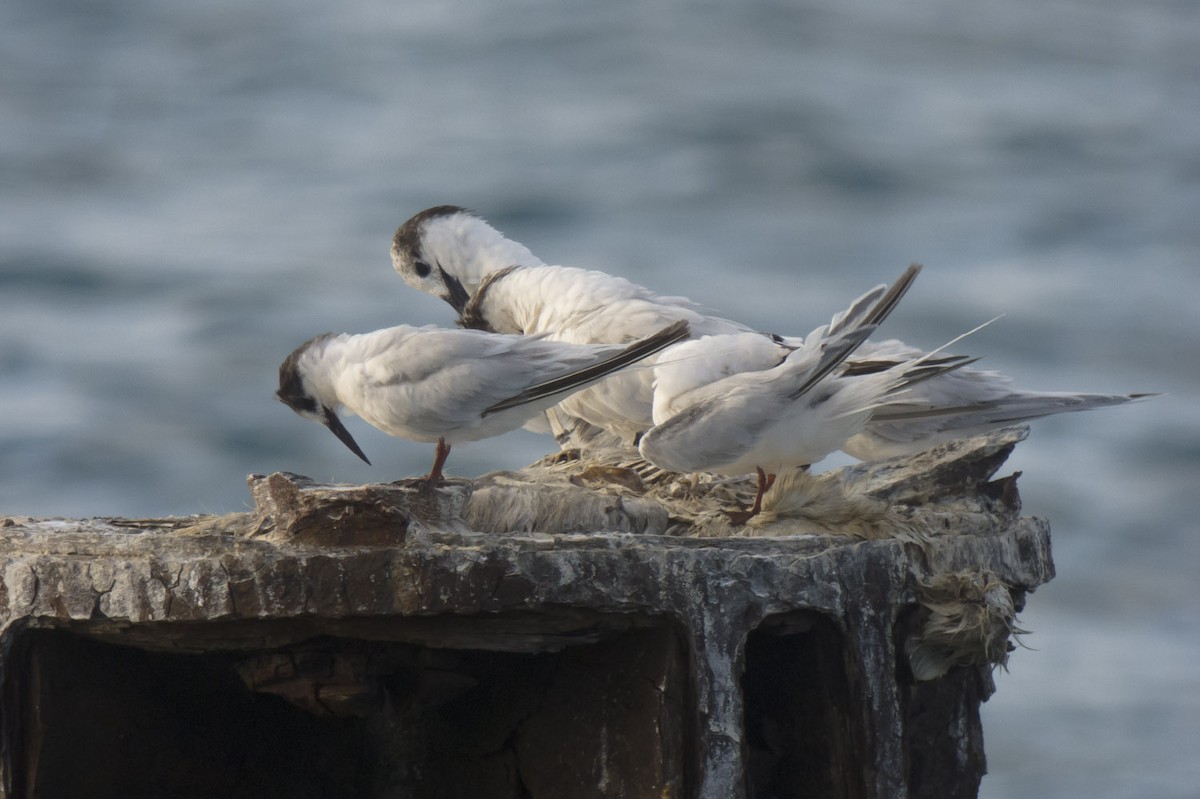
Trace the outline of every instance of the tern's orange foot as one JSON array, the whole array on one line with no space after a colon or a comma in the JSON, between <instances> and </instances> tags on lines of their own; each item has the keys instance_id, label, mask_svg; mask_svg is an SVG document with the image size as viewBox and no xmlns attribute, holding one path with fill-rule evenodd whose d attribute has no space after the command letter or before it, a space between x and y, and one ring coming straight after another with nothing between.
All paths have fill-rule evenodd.
<instances>
[{"instance_id":1,"label":"tern's orange foot","mask_svg":"<svg viewBox=\"0 0 1200 799\"><path fill-rule=\"evenodd\" d=\"M739 526L744 525L752 518L758 514L759 510L754 509L750 510L729 510L724 512L728 517L733 525Z\"/></svg>"}]
</instances>

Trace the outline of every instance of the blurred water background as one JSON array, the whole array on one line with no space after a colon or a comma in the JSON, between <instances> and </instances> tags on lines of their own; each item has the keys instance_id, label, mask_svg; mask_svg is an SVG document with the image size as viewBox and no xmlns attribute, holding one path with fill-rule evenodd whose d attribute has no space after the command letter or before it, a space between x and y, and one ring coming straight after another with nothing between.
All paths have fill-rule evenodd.
<instances>
[{"instance_id":1,"label":"blurred water background","mask_svg":"<svg viewBox=\"0 0 1200 799\"><path fill-rule=\"evenodd\" d=\"M415 2L10 0L0 5L0 513L79 516L220 513L248 508L245 474L289 469L328 481L386 480L425 472L433 451L349 422L375 467L363 465L329 434L272 400L280 360L301 341L324 330L365 331L402 322L451 324L449 306L408 289L392 272L387 253L393 228L416 211L441 202L470 206L548 261L601 268L773 331L806 332L855 295L920 260L927 268L886 332L931 347L1001 312L1008 315L963 346L1029 388L1169 392L1148 404L1042 421L1014 456L1027 512L1052 520L1058 578L1032 596L1022 624L1032 630L984 710L989 769L983 797L1196 797L1200 780L1200 321L1200 6L1190 2L1095 0L671 3L427 0ZM524 432L455 449L449 471L463 476L531 462L553 442Z\"/></svg>"}]
</instances>

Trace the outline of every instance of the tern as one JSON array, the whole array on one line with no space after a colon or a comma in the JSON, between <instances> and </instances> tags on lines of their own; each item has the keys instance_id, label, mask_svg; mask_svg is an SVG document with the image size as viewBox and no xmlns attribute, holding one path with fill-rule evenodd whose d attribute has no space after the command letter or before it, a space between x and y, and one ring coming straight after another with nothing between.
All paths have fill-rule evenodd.
<instances>
[{"instance_id":1,"label":"tern","mask_svg":"<svg viewBox=\"0 0 1200 799\"><path fill-rule=\"evenodd\" d=\"M698 339L673 346L670 359L654 367L654 426L641 437L638 450L647 461L660 468L677 473L709 472L728 475L757 474L757 492L750 511L730 514L740 524L760 512L763 496L783 468L810 466L845 445L847 439L861 431L876 411L920 382L963 367L973 361L965 356L940 357L936 351L900 366L862 376L837 375L834 371L866 340L907 289L913 275L907 275L885 294L881 286L857 299L852 306L806 336L803 345L778 358L779 347L761 335L741 333ZM759 363L775 357L776 366L752 372L726 368L744 362Z\"/></svg>"},{"instance_id":2,"label":"tern","mask_svg":"<svg viewBox=\"0 0 1200 799\"><path fill-rule=\"evenodd\" d=\"M442 205L418 213L398 227L390 247L393 266L407 284L445 300L460 314L461 324L506 333L547 334L554 339L579 343L618 343L638 338L665 324L686 319L694 337L756 332L750 326L708 314L686 298L661 296L626 279L594 270L544 264L524 245L509 239L476 214L457 206ZM905 396L906 407L881 409L841 449L858 459L873 460L920 451L944 440L1053 414L1125 404L1152 394L1088 394L1026 391L1013 388L1008 378L996 372L965 367L936 376L909 387ZM645 370L629 370L593 388L575 394L562 404L561 411L631 442L653 425L653 377ZM839 368L837 373L850 376L877 373L917 360L926 352L895 340L864 342ZM753 371L775 367L787 352L804 346L803 338L775 337L779 352L759 346L769 357L747 359L738 370Z\"/></svg>"},{"instance_id":3,"label":"tern","mask_svg":"<svg viewBox=\"0 0 1200 799\"><path fill-rule=\"evenodd\" d=\"M545 337L492 334L480 331L403 325L363 334L324 334L308 340L291 353L280 366L277 398L301 416L323 424L359 458L370 463L337 414L342 408L392 436L437 444L434 464L425 480L432 485L442 478L442 470L452 445L507 433L559 402L563 398L688 337L688 324L679 321L627 345L575 344L552 341Z\"/></svg>"},{"instance_id":4,"label":"tern","mask_svg":"<svg viewBox=\"0 0 1200 799\"><path fill-rule=\"evenodd\" d=\"M554 340L576 343L619 343L635 340L676 321L687 321L693 336L754 331L745 325L703 313L697 305L682 297L664 297L627 280L598 271L544 264L524 246L506 238L480 218L456 206L439 206L419 213L396 230L391 249L393 265L407 284L445 300L460 314L460 325L499 333L547 335ZM628 445L651 426L652 378L646 370L628 371L572 396L558 409L566 416L615 435L618 440Z\"/></svg>"}]
</instances>

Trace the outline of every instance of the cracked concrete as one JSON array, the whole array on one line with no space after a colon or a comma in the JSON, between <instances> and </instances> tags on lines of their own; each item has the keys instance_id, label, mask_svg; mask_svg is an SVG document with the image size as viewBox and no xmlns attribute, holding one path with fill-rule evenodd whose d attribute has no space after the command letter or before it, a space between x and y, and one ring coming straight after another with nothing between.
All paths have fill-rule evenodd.
<instances>
[{"instance_id":1,"label":"cracked concrete","mask_svg":"<svg viewBox=\"0 0 1200 799\"><path fill-rule=\"evenodd\" d=\"M972 796L984 767L977 706L990 690L989 662L955 655L929 684L916 681L904 655L911 639L923 637L920 588L943 574L984 573L1007 590L1017 611L1028 593L1053 577L1048 524L1021 514L1014 478L991 479L1024 433L1017 429L952 443L914 458L848 468L832 477L870 500L872 518L896 521L895 536L859 526L840 535L809 514L779 515L761 527L731 531L719 508L699 508L694 484L687 488L687 505L669 505L669 489L637 495L628 484L581 487L564 468L448 483L434 492L396 485L324 486L287 473L249 477L255 512L202 519L130 520L0 519L0 677L5 687L0 734L4 798L32 784L17 755L28 742L14 737L23 677L12 643L32 631L56 631L151 652L227 653L248 657L294 649L328 637L445 652L558 653L624 640L630 630L666 628L686 656L633 678L651 687L633 692L683 705L660 711L677 729L622 733L641 748L663 746L660 760L639 761L610 733L596 773L635 796L637 778L677 796L735 799L784 790L779 755L746 727L743 687L758 678L747 671L747 639L758 635L760 652L785 651L791 636L818 635L825 653L809 665L841 687L837 726L853 733L825 753L862 781L860 794L867 797ZM919 739L916 708L939 708L958 740ZM326 713L360 704L379 692L365 676L363 685L343 684L349 700L311 693ZM522 738L506 727L502 740L583 743L584 737L556 730L566 711ZM562 786L552 775L522 770L524 785ZM797 708L828 701L797 685ZM955 769L955 789L939 795L928 791L950 779L938 769ZM516 773L489 760L488 774ZM471 529L506 521L516 529ZM517 748L505 755L530 770ZM392 763L390 772L409 774L414 767ZM611 708L593 715L610 724Z\"/></svg>"}]
</instances>

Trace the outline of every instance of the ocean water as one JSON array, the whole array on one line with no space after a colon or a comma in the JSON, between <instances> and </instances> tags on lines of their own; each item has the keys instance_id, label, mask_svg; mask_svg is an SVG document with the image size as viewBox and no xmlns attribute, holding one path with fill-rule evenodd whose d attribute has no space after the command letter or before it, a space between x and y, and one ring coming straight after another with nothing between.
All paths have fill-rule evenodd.
<instances>
[{"instance_id":1,"label":"ocean water","mask_svg":"<svg viewBox=\"0 0 1200 799\"><path fill-rule=\"evenodd\" d=\"M402 322L451 324L448 306L404 287L387 260L392 230L414 212L441 202L470 206L548 261L606 269L769 330L805 332L863 290L919 260L927 269L887 326L887 333L930 348L997 314L1007 314L965 347L1024 387L1166 394L1137 406L1044 420L1013 455L1027 512L1052 520L1058 577L1031 597L1021 623L1031 630L984 710L989 769L982 796L1075 799L1196 797L1200 773L1200 320L1200 5L1169 0L1010 0L1002 5L931 0L902 4L841 0L737 3L429 2L214 1L188 5L134 0L9 0L0 6L0 513L74 516L221 513L249 507L244 475L286 469L333 481L385 480L425 472L433 448L388 438L351 419L350 427L375 465L360 464L337 440L273 400L278 362L301 341L324 330L364 331ZM521 432L455 449L448 470L464 476L523 464L552 448L550 440Z\"/></svg>"}]
</instances>

